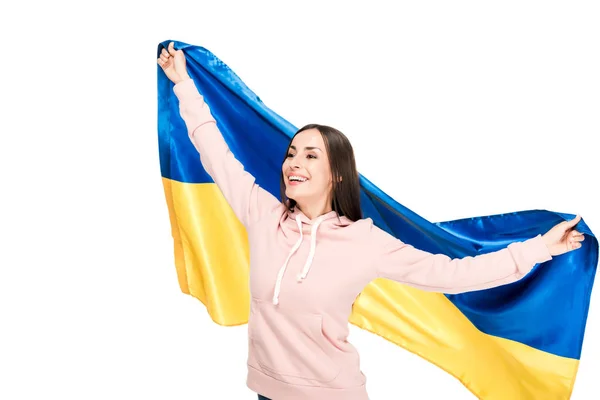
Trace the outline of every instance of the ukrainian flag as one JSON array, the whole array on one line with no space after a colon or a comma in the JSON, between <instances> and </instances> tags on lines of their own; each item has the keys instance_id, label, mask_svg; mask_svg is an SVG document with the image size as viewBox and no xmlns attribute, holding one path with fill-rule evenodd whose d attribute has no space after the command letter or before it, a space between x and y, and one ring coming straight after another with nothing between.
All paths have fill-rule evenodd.
<instances>
[{"instance_id":1,"label":"ukrainian flag","mask_svg":"<svg viewBox=\"0 0 600 400\"><path fill-rule=\"evenodd\" d=\"M428 360L454 376L479 398L497 400L532 399L569 399L578 367L593 282L598 262L598 241L582 219L575 228L586 235L580 249L556 257L542 265L538 265L523 279L512 284L486 290L454 295L426 292L385 279L378 279L369 284L355 301L349 322L384 338ZM198 153L189 140L170 82L158 66L158 128L160 167L172 230L176 271L181 291L202 301L216 324L232 326L247 323L249 310L249 252L246 232L201 164ZM184 49L189 72L209 106L226 141L235 155L263 188L279 197L279 154L283 154L296 128L271 110L220 60L205 48L175 41L175 49ZM513 241L521 241L543 233L559 222L572 219L575 215L541 210L533 210L431 223L395 201L361 175L363 211L376 225L417 248L454 257L474 256L503 248ZM170 42L159 43L158 52Z\"/></svg>"}]
</instances>

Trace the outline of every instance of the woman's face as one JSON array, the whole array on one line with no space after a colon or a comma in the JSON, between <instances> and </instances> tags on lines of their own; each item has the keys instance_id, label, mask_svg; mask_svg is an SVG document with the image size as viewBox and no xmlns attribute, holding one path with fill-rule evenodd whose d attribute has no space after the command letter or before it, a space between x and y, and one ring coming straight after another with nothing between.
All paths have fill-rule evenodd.
<instances>
[{"instance_id":1,"label":"woman's face","mask_svg":"<svg viewBox=\"0 0 600 400\"><path fill-rule=\"evenodd\" d=\"M293 139L282 167L287 197L296 201L300 207L307 204L318 203L327 204L332 186L332 179L329 161L323 138L320 132L316 129L310 129L297 134Z\"/></svg>"}]
</instances>

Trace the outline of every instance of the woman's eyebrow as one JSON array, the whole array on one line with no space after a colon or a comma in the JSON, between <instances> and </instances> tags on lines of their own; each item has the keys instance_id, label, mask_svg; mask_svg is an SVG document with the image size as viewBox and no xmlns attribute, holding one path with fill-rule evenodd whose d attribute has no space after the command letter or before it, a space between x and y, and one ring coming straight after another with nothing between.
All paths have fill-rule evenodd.
<instances>
[{"instance_id":1,"label":"woman's eyebrow","mask_svg":"<svg viewBox=\"0 0 600 400\"><path fill-rule=\"evenodd\" d=\"M308 146L304 148L306 149L304 150L316 150L323 151L319 148L314 146ZM290 148L294 150L297 150L295 146L293 145L291 145Z\"/></svg>"}]
</instances>

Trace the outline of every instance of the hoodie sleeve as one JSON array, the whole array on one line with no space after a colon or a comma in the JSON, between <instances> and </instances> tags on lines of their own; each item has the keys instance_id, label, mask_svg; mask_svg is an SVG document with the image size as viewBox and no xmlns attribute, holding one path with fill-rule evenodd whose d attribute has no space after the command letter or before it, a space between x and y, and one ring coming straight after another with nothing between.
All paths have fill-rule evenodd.
<instances>
[{"instance_id":1,"label":"hoodie sleeve","mask_svg":"<svg viewBox=\"0 0 600 400\"><path fill-rule=\"evenodd\" d=\"M281 204L277 198L255 183L255 179L233 155L219 130L208 105L198 90L193 79L186 79L174 85L174 92L179 101L179 111L186 125L189 137L199 154L202 165L217 185L235 214L246 228L261 217Z\"/></svg>"},{"instance_id":2,"label":"hoodie sleeve","mask_svg":"<svg viewBox=\"0 0 600 400\"><path fill-rule=\"evenodd\" d=\"M503 285L514 282L522 278L538 263L553 259L540 234L522 242L517 241L510 243L507 247L497 251L476 256L467 256L463 258L451 258L443 254L433 254L416 248L399 240L385 231L373 226L373 231L376 249L375 266L378 277L386 278L428 291L453 294L485 289Z\"/></svg>"}]
</instances>

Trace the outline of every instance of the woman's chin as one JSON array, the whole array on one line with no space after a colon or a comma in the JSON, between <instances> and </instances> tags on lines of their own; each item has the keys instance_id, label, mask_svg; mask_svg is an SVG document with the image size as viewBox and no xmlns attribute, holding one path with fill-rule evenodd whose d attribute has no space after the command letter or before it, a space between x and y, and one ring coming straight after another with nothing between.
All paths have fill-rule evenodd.
<instances>
[{"instance_id":1,"label":"woman's chin","mask_svg":"<svg viewBox=\"0 0 600 400\"><path fill-rule=\"evenodd\" d=\"M291 200L296 200L297 194L293 189L287 188L285 192L287 198Z\"/></svg>"},{"instance_id":2,"label":"woman's chin","mask_svg":"<svg viewBox=\"0 0 600 400\"><path fill-rule=\"evenodd\" d=\"M285 193L287 198L288 198L297 202L302 201L303 196L302 195L301 191L300 191L295 188L291 187L287 187Z\"/></svg>"}]
</instances>

